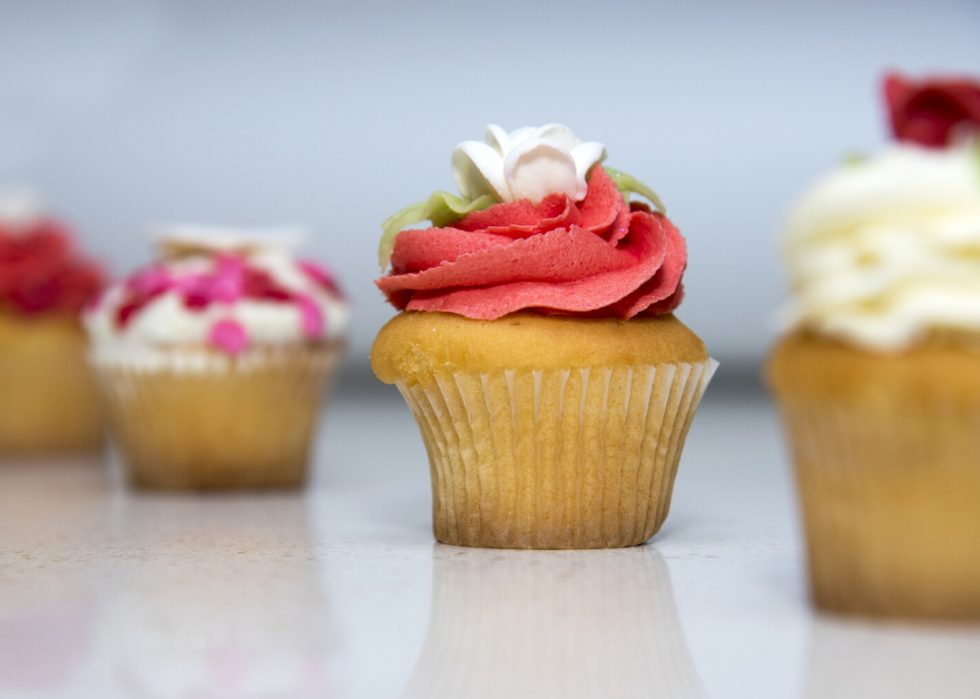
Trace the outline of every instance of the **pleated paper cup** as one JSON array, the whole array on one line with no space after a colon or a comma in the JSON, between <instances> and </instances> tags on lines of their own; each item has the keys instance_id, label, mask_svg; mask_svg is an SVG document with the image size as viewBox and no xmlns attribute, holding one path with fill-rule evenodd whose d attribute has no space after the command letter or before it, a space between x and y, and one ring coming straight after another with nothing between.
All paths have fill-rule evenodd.
<instances>
[{"instance_id":1,"label":"pleated paper cup","mask_svg":"<svg viewBox=\"0 0 980 699\"><path fill-rule=\"evenodd\" d=\"M330 376L342 351L340 344L254 349L234 358L210 349L176 349L154 355L127 359L93 357L105 398L113 433L121 449L129 481L137 487L182 489L281 487L298 487L304 482L321 400Z\"/></svg>"},{"instance_id":2,"label":"pleated paper cup","mask_svg":"<svg viewBox=\"0 0 980 699\"><path fill-rule=\"evenodd\" d=\"M457 545L501 548L576 549L632 546L648 540L659 530L669 512L671 493L685 439L698 403L717 365L711 360L699 363L479 372L436 373L428 385L395 382L417 420L428 454L432 479L434 530L437 541Z\"/></svg>"},{"instance_id":3,"label":"pleated paper cup","mask_svg":"<svg viewBox=\"0 0 980 699\"><path fill-rule=\"evenodd\" d=\"M98 388L85 360L86 340L77 320L68 316L22 319L0 313L0 454L11 455L94 452L103 448L105 428Z\"/></svg>"},{"instance_id":4,"label":"pleated paper cup","mask_svg":"<svg viewBox=\"0 0 980 699\"><path fill-rule=\"evenodd\" d=\"M777 398L791 446L804 517L812 596L818 607L833 611L881 616L944 619L980 619L980 394L976 391L980 369L980 356L952 349L926 348L891 357L881 357L834 345L792 337L776 349L770 364L770 381Z\"/></svg>"}]
</instances>

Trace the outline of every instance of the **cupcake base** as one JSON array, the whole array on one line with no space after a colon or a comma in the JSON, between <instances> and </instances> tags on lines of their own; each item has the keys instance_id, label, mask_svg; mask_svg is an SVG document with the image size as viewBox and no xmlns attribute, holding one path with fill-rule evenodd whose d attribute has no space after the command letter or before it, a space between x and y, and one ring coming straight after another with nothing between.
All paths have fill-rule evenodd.
<instances>
[{"instance_id":1,"label":"cupcake base","mask_svg":"<svg viewBox=\"0 0 980 699\"><path fill-rule=\"evenodd\" d=\"M813 600L825 610L881 616L944 619L980 619L980 356L954 347L930 346L895 355L875 355L812 336L798 335L786 339L776 348L770 363L770 377L789 435L803 509Z\"/></svg>"},{"instance_id":2,"label":"cupcake base","mask_svg":"<svg viewBox=\"0 0 980 699\"><path fill-rule=\"evenodd\" d=\"M66 316L26 318L0 313L0 454L19 455L86 452L100 451L104 442L104 429L100 398L97 387L85 360L86 339L76 319Z\"/></svg>"},{"instance_id":3,"label":"cupcake base","mask_svg":"<svg viewBox=\"0 0 980 699\"><path fill-rule=\"evenodd\" d=\"M234 359L207 349L173 350L147 363L96 362L111 418L112 430L120 446L130 483L136 487L178 489L299 487L305 480L310 449L323 392L342 349L336 346L252 350Z\"/></svg>"},{"instance_id":4,"label":"cupcake base","mask_svg":"<svg viewBox=\"0 0 980 699\"><path fill-rule=\"evenodd\" d=\"M642 543L657 533L667 516L679 460L695 410L717 364L706 355L699 339L673 317L618 321L515 315L496 321L477 321L438 313L404 314L382 329L371 356L378 376L397 385L416 418L428 453L433 493L433 529L437 541L461 546L533 549L579 549L625 547ZM524 364L513 368L492 367L500 358ZM594 361L593 365L578 364L582 359Z\"/></svg>"},{"instance_id":5,"label":"cupcake base","mask_svg":"<svg viewBox=\"0 0 980 699\"><path fill-rule=\"evenodd\" d=\"M438 374L430 387L397 385L416 417L428 452L432 477L434 534L441 543L492 548L556 549L612 548L637 545L653 537L666 519L680 456L697 405L714 369L714 364L629 366Z\"/></svg>"}]
</instances>

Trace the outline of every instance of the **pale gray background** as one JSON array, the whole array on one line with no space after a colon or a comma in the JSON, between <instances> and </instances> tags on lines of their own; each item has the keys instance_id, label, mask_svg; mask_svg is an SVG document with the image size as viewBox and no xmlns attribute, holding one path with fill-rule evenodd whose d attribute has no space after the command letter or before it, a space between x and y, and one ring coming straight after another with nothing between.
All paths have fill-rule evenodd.
<instances>
[{"instance_id":1,"label":"pale gray background","mask_svg":"<svg viewBox=\"0 0 980 699\"><path fill-rule=\"evenodd\" d=\"M256 225L302 221L315 230L306 252L333 263L355 304L352 363L363 362L377 328L392 314L372 284L379 222L390 213L439 189L452 189L449 154L458 141L480 137L489 120L509 128L560 120L584 138L605 141L611 165L639 176L657 190L690 243L688 298L679 312L727 367L752 371L771 336L771 313L785 295L775 242L787 207L799 190L851 150L874 151L886 138L878 81L886 68L980 72L980 4L974 0L915 2L612 2L503 0L495 3L366 1L355 3L114 0L102 2L8 2L0 2L0 181L31 181L44 190L52 208L79 226L88 247L119 273L147 259L146 224L173 220Z\"/></svg>"}]
</instances>

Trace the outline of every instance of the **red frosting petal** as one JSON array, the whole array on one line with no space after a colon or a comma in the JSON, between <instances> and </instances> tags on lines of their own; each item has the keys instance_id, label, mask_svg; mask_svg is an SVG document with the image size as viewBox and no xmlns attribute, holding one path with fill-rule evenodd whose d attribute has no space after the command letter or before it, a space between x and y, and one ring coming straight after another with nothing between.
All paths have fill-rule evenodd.
<instances>
[{"instance_id":1,"label":"red frosting petal","mask_svg":"<svg viewBox=\"0 0 980 699\"><path fill-rule=\"evenodd\" d=\"M632 214L629 232L617 249L600 238L580 228L567 232L562 229L539 237L551 239L535 248L539 262L544 256L573 257L567 271L579 266L580 275L576 278L520 280L512 265L521 255L509 257L500 256L494 262L500 265L494 277L513 280L506 282L488 282L485 277L478 276L479 283L491 285L474 288L449 287L422 289L418 284L411 284L415 291L405 306L408 310L455 312L472 318L491 319L526 308L545 308L568 313L590 312L609 307L608 314L624 317L635 314L621 311L613 305L654 275L666 256L668 240L662 217L641 213ZM528 273L533 267L533 263L521 264L523 272ZM588 253L579 250L578 246L587 246ZM442 269L458 266L461 260ZM552 268L553 272L562 263L558 262ZM398 297L389 297L394 304ZM518 246L516 241L508 250ZM474 280L472 274L464 279Z\"/></svg>"},{"instance_id":2,"label":"red frosting petal","mask_svg":"<svg viewBox=\"0 0 980 699\"><path fill-rule=\"evenodd\" d=\"M0 306L7 305L23 313L56 311L73 313L79 311L86 301L103 286L104 276L100 266L80 257L73 251L69 231L55 221L45 218L27 228L8 229L0 223Z\"/></svg>"},{"instance_id":3,"label":"red frosting petal","mask_svg":"<svg viewBox=\"0 0 980 699\"><path fill-rule=\"evenodd\" d=\"M430 228L428 229L410 229L402 231L397 235L391 261L393 272L399 274L418 272L455 260L462 255L473 253L498 245L505 245L514 241L511 237L464 231L453 228Z\"/></svg>"},{"instance_id":4,"label":"red frosting petal","mask_svg":"<svg viewBox=\"0 0 980 699\"><path fill-rule=\"evenodd\" d=\"M536 207L527 201L501 204L468 215L453 227L403 231L397 236L392 259L393 273L375 282L393 305L400 309L451 312L473 318L491 320L525 308L548 314L631 317L640 313L658 315L674 310L683 297L681 281L686 264L686 245L678 230L663 215L651 213L646 206L627 206L612 180L602 168L593 169L586 198L578 206L565 195L549 195Z\"/></svg>"},{"instance_id":5,"label":"red frosting petal","mask_svg":"<svg viewBox=\"0 0 980 699\"><path fill-rule=\"evenodd\" d=\"M885 96L889 108L891 125L894 136L899 140L930 147L943 147L949 144L957 129L980 131L980 83L972 80L952 78L913 81L894 73L887 76L884 85Z\"/></svg>"},{"instance_id":6,"label":"red frosting petal","mask_svg":"<svg viewBox=\"0 0 980 699\"><path fill-rule=\"evenodd\" d=\"M618 316L628 318L642 312L647 312L658 303L667 299L679 289L681 280L686 267L687 254L686 242L676 227L665 217L659 216L667 241L666 245L667 253L655 275L644 283L641 287L613 305L613 313ZM657 308L652 315L658 315L668 312ZM679 297L673 307L680 305Z\"/></svg>"},{"instance_id":7,"label":"red frosting petal","mask_svg":"<svg viewBox=\"0 0 980 699\"><path fill-rule=\"evenodd\" d=\"M623 205L623 198L610 177L600 166L592 169L586 198L578 206L563 194L550 194L535 207L529 200L498 204L481 211L472 212L453 226L460 230L488 233L516 238L522 238L556 229L577 225L596 233L606 230L614 221Z\"/></svg>"},{"instance_id":8,"label":"red frosting petal","mask_svg":"<svg viewBox=\"0 0 980 699\"><path fill-rule=\"evenodd\" d=\"M601 166L597 166L592 169L586 197L578 207L582 217L582 226L596 233L600 233L612 225L619 211L624 205L623 197L610 177Z\"/></svg>"},{"instance_id":9,"label":"red frosting petal","mask_svg":"<svg viewBox=\"0 0 980 699\"><path fill-rule=\"evenodd\" d=\"M571 229L560 229L468 254L418 273L383 277L378 285L385 293L402 289L433 290L454 287L481 286L526 280L532 280L552 283L572 281L634 266L638 256L628 249L617 249L589 231L574 225Z\"/></svg>"},{"instance_id":10,"label":"red frosting petal","mask_svg":"<svg viewBox=\"0 0 980 699\"><path fill-rule=\"evenodd\" d=\"M469 231L479 231L497 227L501 228L522 227L534 228L540 221L548 216L528 200L521 200L516 202L500 203L483 210L471 212L453 226L460 230ZM557 194L544 198L540 205L543 206ZM554 216L557 212L549 214Z\"/></svg>"}]
</instances>

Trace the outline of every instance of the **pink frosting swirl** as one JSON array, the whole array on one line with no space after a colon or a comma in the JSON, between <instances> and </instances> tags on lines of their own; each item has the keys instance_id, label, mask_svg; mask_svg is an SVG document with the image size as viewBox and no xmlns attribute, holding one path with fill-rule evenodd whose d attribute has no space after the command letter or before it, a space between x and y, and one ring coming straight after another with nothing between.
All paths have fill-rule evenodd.
<instances>
[{"instance_id":1,"label":"pink frosting swirl","mask_svg":"<svg viewBox=\"0 0 980 699\"><path fill-rule=\"evenodd\" d=\"M573 316L630 318L637 315L655 316L671 312L683 301L682 278L687 262L686 242L668 218L638 203L627 204L610 177L600 166L592 169L586 197L577 204L565 194L550 194L536 206L526 200L500 204L467 215L451 227L403 230L397 236L391 260L392 272L375 283L397 309L450 312L475 319L492 320L520 310Z\"/></svg>"}]
</instances>

